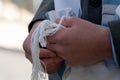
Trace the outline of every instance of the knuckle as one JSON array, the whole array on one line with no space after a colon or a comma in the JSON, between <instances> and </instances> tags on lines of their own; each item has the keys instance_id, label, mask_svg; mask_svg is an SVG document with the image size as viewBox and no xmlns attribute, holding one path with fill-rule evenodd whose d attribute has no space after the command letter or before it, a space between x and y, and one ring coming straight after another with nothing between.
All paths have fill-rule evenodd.
<instances>
[{"instance_id":1,"label":"knuckle","mask_svg":"<svg viewBox=\"0 0 120 80\"><path fill-rule=\"evenodd\" d=\"M30 54L25 53L25 57L32 63L32 58Z\"/></svg>"},{"instance_id":2,"label":"knuckle","mask_svg":"<svg viewBox=\"0 0 120 80\"><path fill-rule=\"evenodd\" d=\"M57 36L56 35L56 39L59 43L60 42L65 40L65 34L61 33Z\"/></svg>"},{"instance_id":3,"label":"knuckle","mask_svg":"<svg viewBox=\"0 0 120 80\"><path fill-rule=\"evenodd\" d=\"M23 48L26 52L27 47L28 49L27 43L27 39L25 39L23 43Z\"/></svg>"},{"instance_id":4,"label":"knuckle","mask_svg":"<svg viewBox=\"0 0 120 80\"><path fill-rule=\"evenodd\" d=\"M24 41L22 47L23 45L23 49L26 53L30 53L31 52L30 45L30 39L27 37Z\"/></svg>"},{"instance_id":5,"label":"knuckle","mask_svg":"<svg viewBox=\"0 0 120 80\"><path fill-rule=\"evenodd\" d=\"M25 52L25 56L28 60L29 59L29 55L26 53Z\"/></svg>"},{"instance_id":6,"label":"knuckle","mask_svg":"<svg viewBox=\"0 0 120 80\"><path fill-rule=\"evenodd\" d=\"M26 44L25 46L26 40L27 39L25 39L22 46L23 46L23 49L25 49L25 48Z\"/></svg>"},{"instance_id":7,"label":"knuckle","mask_svg":"<svg viewBox=\"0 0 120 80\"><path fill-rule=\"evenodd\" d=\"M31 52L29 40L29 37L28 37L24 40L23 45L23 49L25 52L25 56L30 62L31 60Z\"/></svg>"}]
</instances>

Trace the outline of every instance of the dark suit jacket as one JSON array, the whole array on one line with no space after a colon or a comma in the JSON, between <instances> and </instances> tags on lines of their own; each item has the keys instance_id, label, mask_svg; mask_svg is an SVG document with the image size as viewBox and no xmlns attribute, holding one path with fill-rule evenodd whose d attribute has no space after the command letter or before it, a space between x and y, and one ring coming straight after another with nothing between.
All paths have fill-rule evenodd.
<instances>
[{"instance_id":1,"label":"dark suit jacket","mask_svg":"<svg viewBox=\"0 0 120 80\"><path fill-rule=\"evenodd\" d=\"M81 18L82 18L91 22L92 22L96 24L100 24L101 26L102 11L102 0L80 0L82 1L81 4L82 10L82 14ZM46 13L47 12L51 10L54 10L54 0L43 0L43 1L40 6L33 19L29 25L29 31L30 31L33 25L36 21L40 21L46 19L45 15ZM117 59L117 60L120 66L120 21L112 21L114 22L109 22L109 25L111 32L113 40L113 41L115 48Z\"/></svg>"}]
</instances>

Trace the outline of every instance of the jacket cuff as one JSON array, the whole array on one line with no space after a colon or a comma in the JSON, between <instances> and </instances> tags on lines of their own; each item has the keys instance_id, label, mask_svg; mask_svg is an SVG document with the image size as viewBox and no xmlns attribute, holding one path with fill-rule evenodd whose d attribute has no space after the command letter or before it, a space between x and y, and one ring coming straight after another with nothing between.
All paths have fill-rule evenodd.
<instances>
[{"instance_id":1,"label":"jacket cuff","mask_svg":"<svg viewBox=\"0 0 120 80\"><path fill-rule=\"evenodd\" d=\"M115 21L109 22L109 25L112 37L115 49L115 53L119 67L120 65L120 20Z\"/></svg>"}]
</instances>

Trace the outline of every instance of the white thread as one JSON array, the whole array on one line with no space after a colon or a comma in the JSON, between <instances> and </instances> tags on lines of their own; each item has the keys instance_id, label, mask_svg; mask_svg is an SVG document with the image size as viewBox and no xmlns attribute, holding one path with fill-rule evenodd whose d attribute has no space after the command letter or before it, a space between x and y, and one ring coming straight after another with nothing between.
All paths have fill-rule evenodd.
<instances>
[{"instance_id":1,"label":"white thread","mask_svg":"<svg viewBox=\"0 0 120 80\"><path fill-rule=\"evenodd\" d=\"M59 24L54 23L48 20L46 20L42 21L39 25L35 30L32 35L31 40L31 46L32 58L33 62L32 69L32 77L31 75L32 79L33 80L48 80L48 76L46 72L47 72L46 67L44 63L45 62L43 62L39 59L39 55L40 51L39 44L40 43L42 47L46 47L47 42L46 37L46 36L51 35L55 33L59 30L61 26L60 26L64 17L62 17Z\"/></svg>"}]
</instances>

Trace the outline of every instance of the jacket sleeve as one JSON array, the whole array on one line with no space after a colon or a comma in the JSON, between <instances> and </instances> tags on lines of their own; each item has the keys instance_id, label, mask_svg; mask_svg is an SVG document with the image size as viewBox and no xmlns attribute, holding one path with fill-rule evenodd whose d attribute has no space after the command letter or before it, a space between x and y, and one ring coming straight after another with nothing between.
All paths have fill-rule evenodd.
<instances>
[{"instance_id":1,"label":"jacket sleeve","mask_svg":"<svg viewBox=\"0 0 120 80\"><path fill-rule=\"evenodd\" d=\"M115 21L109 22L109 25L112 37L114 45L116 57L117 58L117 62L120 68L120 20Z\"/></svg>"},{"instance_id":2,"label":"jacket sleeve","mask_svg":"<svg viewBox=\"0 0 120 80\"><path fill-rule=\"evenodd\" d=\"M46 19L46 15L45 17L46 12L51 11L49 10L54 10L54 0L43 0L35 15L30 23L28 27L28 29L29 33L32 27L35 22L40 21Z\"/></svg>"}]
</instances>

